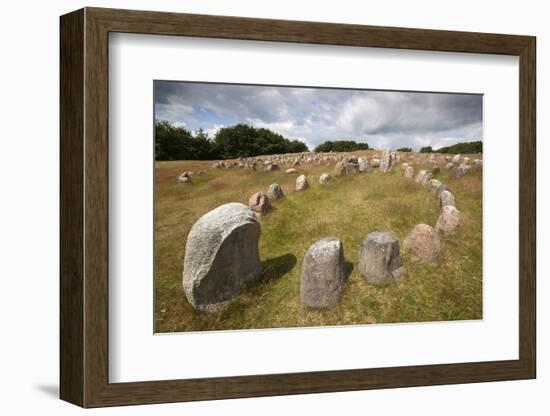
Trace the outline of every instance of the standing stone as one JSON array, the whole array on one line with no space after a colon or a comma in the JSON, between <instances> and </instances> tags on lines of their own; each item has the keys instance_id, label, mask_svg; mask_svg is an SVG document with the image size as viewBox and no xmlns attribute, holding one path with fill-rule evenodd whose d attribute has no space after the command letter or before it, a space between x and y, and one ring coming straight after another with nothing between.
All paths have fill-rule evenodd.
<instances>
[{"instance_id":1,"label":"standing stone","mask_svg":"<svg viewBox=\"0 0 550 416\"><path fill-rule=\"evenodd\" d=\"M470 166L463 163L462 163L458 166L456 166L452 168L451 173L454 177L461 177L465 175L470 169L471 168Z\"/></svg>"},{"instance_id":2,"label":"standing stone","mask_svg":"<svg viewBox=\"0 0 550 416\"><path fill-rule=\"evenodd\" d=\"M435 193L437 190L442 184L439 180L435 179L431 179L431 180L427 182L427 186L430 191Z\"/></svg>"},{"instance_id":3,"label":"standing stone","mask_svg":"<svg viewBox=\"0 0 550 416\"><path fill-rule=\"evenodd\" d=\"M426 186L429 181L433 178L433 176L431 172L426 170L420 170L417 175L415 179L415 182L419 183L425 186Z\"/></svg>"},{"instance_id":4,"label":"standing stone","mask_svg":"<svg viewBox=\"0 0 550 416\"><path fill-rule=\"evenodd\" d=\"M411 166L409 165L405 167L404 173L404 177L409 178L413 178L414 174L414 168Z\"/></svg>"},{"instance_id":5,"label":"standing stone","mask_svg":"<svg viewBox=\"0 0 550 416\"><path fill-rule=\"evenodd\" d=\"M461 155L459 154L455 155L454 155L452 159L450 160L455 164L459 163Z\"/></svg>"},{"instance_id":6,"label":"standing stone","mask_svg":"<svg viewBox=\"0 0 550 416\"><path fill-rule=\"evenodd\" d=\"M300 164L299 160L295 160L292 165L293 167L297 167L301 165Z\"/></svg>"},{"instance_id":7,"label":"standing stone","mask_svg":"<svg viewBox=\"0 0 550 416\"><path fill-rule=\"evenodd\" d=\"M334 172L335 176L341 176L345 174L346 172L345 162L343 161L341 161L335 164Z\"/></svg>"},{"instance_id":8,"label":"standing stone","mask_svg":"<svg viewBox=\"0 0 550 416\"><path fill-rule=\"evenodd\" d=\"M271 200L276 200L282 198L284 195L283 191L280 185L276 183L272 183L269 187L266 193L267 197Z\"/></svg>"},{"instance_id":9,"label":"standing stone","mask_svg":"<svg viewBox=\"0 0 550 416\"><path fill-rule=\"evenodd\" d=\"M371 171L371 167L369 163L367 158L360 157L359 159L358 157L358 162L359 172L362 173L368 173Z\"/></svg>"},{"instance_id":10,"label":"standing stone","mask_svg":"<svg viewBox=\"0 0 550 416\"><path fill-rule=\"evenodd\" d=\"M416 179L415 177L415 182L420 183L422 183L423 179L427 172L426 170L420 170L417 174Z\"/></svg>"},{"instance_id":11,"label":"standing stone","mask_svg":"<svg viewBox=\"0 0 550 416\"><path fill-rule=\"evenodd\" d=\"M392 168L393 160L393 156L389 149L385 149L382 154L382 157L380 163L380 168L379 166L380 171L385 173L390 171Z\"/></svg>"},{"instance_id":12,"label":"standing stone","mask_svg":"<svg viewBox=\"0 0 550 416\"><path fill-rule=\"evenodd\" d=\"M447 190L443 190L445 191L442 191L439 198L440 200L440 206L442 207L447 206L451 206L456 207L456 203L454 195L449 191Z\"/></svg>"},{"instance_id":13,"label":"standing stone","mask_svg":"<svg viewBox=\"0 0 550 416\"><path fill-rule=\"evenodd\" d=\"M441 250L441 243L438 235L434 228L426 224L417 224L407 236L403 242L403 248L408 251L409 251L423 262L428 263L433 262L440 252Z\"/></svg>"},{"instance_id":14,"label":"standing stone","mask_svg":"<svg viewBox=\"0 0 550 416\"><path fill-rule=\"evenodd\" d=\"M185 184L186 183L190 183L191 181L191 176L190 172L183 172L178 178L178 182L181 183Z\"/></svg>"},{"instance_id":15,"label":"standing stone","mask_svg":"<svg viewBox=\"0 0 550 416\"><path fill-rule=\"evenodd\" d=\"M332 180L332 177L328 174L326 173L322 173L324 174L320 175L319 182L320 184L324 184L327 183Z\"/></svg>"},{"instance_id":16,"label":"standing stone","mask_svg":"<svg viewBox=\"0 0 550 416\"><path fill-rule=\"evenodd\" d=\"M359 167L358 163L352 162L346 162L344 166L345 166L346 175L359 173Z\"/></svg>"},{"instance_id":17,"label":"standing stone","mask_svg":"<svg viewBox=\"0 0 550 416\"><path fill-rule=\"evenodd\" d=\"M449 191L450 193L450 190L447 185L443 184L442 184L437 188L436 193L436 198L439 199L440 199L440 196L443 191Z\"/></svg>"},{"instance_id":18,"label":"standing stone","mask_svg":"<svg viewBox=\"0 0 550 416\"><path fill-rule=\"evenodd\" d=\"M404 270L399 252L399 243L396 237L390 232L372 232L362 241L359 252L358 268L360 273L365 276L368 282L378 284L389 283L396 279Z\"/></svg>"},{"instance_id":19,"label":"standing stone","mask_svg":"<svg viewBox=\"0 0 550 416\"><path fill-rule=\"evenodd\" d=\"M331 307L335 306L338 302L345 280L345 262L343 246L342 242L336 238L325 238L313 244L307 251L304 258L302 266L300 290L300 298L303 305L316 308Z\"/></svg>"},{"instance_id":20,"label":"standing stone","mask_svg":"<svg viewBox=\"0 0 550 416\"><path fill-rule=\"evenodd\" d=\"M261 192L257 192L251 196L249 200L249 207L257 216L261 216L266 214L269 210L271 205L269 199L265 193Z\"/></svg>"},{"instance_id":21,"label":"standing stone","mask_svg":"<svg viewBox=\"0 0 550 416\"><path fill-rule=\"evenodd\" d=\"M436 224L436 230L444 233L445 234L454 234L457 230L461 222L462 216L461 212L455 207L450 205L442 206L441 212Z\"/></svg>"},{"instance_id":22,"label":"standing stone","mask_svg":"<svg viewBox=\"0 0 550 416\"><path fill-rule=\"evenodd\" d=\"M308 188L309 186L309 184L305 176L306 175L301 175L296 179L295 190L298 191L302 191Z\"/></svg>"},{"instance_id":23,"label":"standing stone","mask_svg":"<svg viewBox=\"0 0 550 416\"><path fill-rule=\"evenodd\" d=\"M183 289L188 300L194 308L203 311L214 311L223 303L239 295L243 286L260 278L262 269L258 248L260 232L260 226L252 210L244 204L238 203L227 203L202 216L192 227L188 235L185 252L183 278Z\"/></svg>"},{"instance_id":24,"label":"standing stone","mask_svg":"<svg viewBox=\"0 0 550 416\"><path fill-rule=\"evenodd\" d=\"M446 169L451 170L455 165L454 163L450 162L446 164Z\"/></svg>"}]
</instances>

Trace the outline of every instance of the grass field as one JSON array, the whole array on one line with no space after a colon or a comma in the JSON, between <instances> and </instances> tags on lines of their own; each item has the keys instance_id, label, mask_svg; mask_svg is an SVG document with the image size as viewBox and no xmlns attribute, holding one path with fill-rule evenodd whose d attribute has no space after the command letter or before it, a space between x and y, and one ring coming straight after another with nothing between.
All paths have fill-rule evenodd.
<instances>
[{"instance_id":1,"label":"grass field","mask_svg":"<svg viewBox=\"0 0 550 416\"><path fill-rule=\"evenodd\" d=\"M375 168L371 173L338 177L326 185L319 185L318 176L324 172L333 173L334 166L302 165L298 169L307 176L311 188L303 192L294 192L295 175L285 175L285 166L275 172L254 172L244 169L211 169L212 161L156 162L155 219L155 332L168 332L332 325L482 319L482 171L474 169L461 178L452 178L444 168L436 177L451 188L456 197L457 207L463 214L463 222L458 233L452 237L441 236L442 252L433 264L423 264L414 260L407 252L401 254L406 271L398 281L386 286L368 285L355 267L360 243L369 232L387 230L393 232L401 242L415 224L424 223L434 226L439 214L439 205L435 195L410 179L405 179L399 166L385 175ZM195 312L183 294L182 285L183 258L187 235L194 222L205 213L226 202L241 202L246 204L253 193L266 190L273 182L280 183L285 193L285 198L272 202L272 210L261 220L260 255L263 263L265 279L244 290L242 294L215 313ZM303 307L300 303L300 276L302 259L309 245L331 235L343 241L349 275L338 306L332 309L318 310ZM206 170L206 175L194 176L191 184L178 184L177 178L180 172ZM415 172L421 167L415 164Z\"/></svg>"}]
</instances>

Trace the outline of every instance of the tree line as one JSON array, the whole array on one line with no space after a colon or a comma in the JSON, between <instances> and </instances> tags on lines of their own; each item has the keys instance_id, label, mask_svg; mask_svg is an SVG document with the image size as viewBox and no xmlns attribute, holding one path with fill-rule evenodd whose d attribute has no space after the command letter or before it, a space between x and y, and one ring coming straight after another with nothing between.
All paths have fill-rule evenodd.
<instances>
[{"instance_id":1,"label":"tree line","mask_svg":"<svg viewBox=\"0 0 550 416\"><path fill-rule=\"evenodd\" d=\"M234 126L221 128L212 139L201 129L192 134L188 129L176 126L168 121L157 121L155 125L155 160L204 160L227 159L273 154L296 153L308 151L307 145L300 141L287 139L281 135L265 128L257 128L244 124L238 124Z\"/></svg>"},{"instance_id":2,"label":"tree line","mask_svg":"<svg viewBox=\"0 0 550 416\"><path fill-rule=\"evenodd\" d=\"M319 145L315 148L315 152L351 152L359 150L369 150L369 145L366 143L358 143L352 140L340 140L336 141L327 141Z\"/></svg>"},{"instance_id":3,"label":"tree line","mask_svg":"<svg viewBox=\"0 0 550 416\"><path fill-rule=\"evenodd\" d=\"M467 142L457 143L453 145L449 146L442 147L435 150L430 146L423 147L420 149L420 153L433 153L456 154L463 154L482 153L483 146L481 141L474 141L472 142Z\"/></svg>"}]
</instances>

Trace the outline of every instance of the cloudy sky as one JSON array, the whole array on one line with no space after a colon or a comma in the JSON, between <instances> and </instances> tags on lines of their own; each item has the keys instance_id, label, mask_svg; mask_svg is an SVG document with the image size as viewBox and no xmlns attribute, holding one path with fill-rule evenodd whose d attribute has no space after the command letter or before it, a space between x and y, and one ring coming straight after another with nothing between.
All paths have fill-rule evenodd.
<instances>
[{"instance_id":1,"label":"cloudy sky","mask_svg":"<svg viewBox=\"0 0 550 416\"><path fill-rule=\"evenodd\" d=\"M340 140L349 139L367 143L374 148L389 148L410 147L416 150L423 146L440 147L463 141L482 140L482 95L477 95L334 89L178 82L170 81L155 81L155 120L166 120L192 131L202 128L212 137L219 128L245 123L258 127L265 127L277 132L288 138L304 141L311 149L327 140Z\"/></svg>"}]
</instances>

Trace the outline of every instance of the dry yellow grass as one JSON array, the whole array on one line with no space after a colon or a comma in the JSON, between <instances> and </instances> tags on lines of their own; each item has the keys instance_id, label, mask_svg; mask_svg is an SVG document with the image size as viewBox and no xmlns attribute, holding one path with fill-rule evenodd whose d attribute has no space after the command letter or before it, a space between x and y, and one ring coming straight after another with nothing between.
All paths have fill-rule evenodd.
<instances>
[{"instance_id":1,"label":"dry yellow grass","mask_svg":"<svg viewBox=\"0 0 550 416\"><path fill-rule=\"evenodd\" d=\"M212 161L183 161L179 162L156 162L155 223L155 312L156 332L163 332L381 323L482 319L482 171L475 169L460 179L451 178L448 171L442 169L436 177L451 188L457 199L457 206L463 213L464 221L457 235L442 238L442 253L432 265L421 264L406 253L401 254L407 271L397 282L381 287L367 284L355 267L360 242L371 231L390 230L402 241L415 224L422 223L435 225L439 212L438 201L434 195L413 180L404 178L399 167L384 175L375 169L370 173L335 178L328 184L319 186L318 177L322 172L333 172L333 166L303 165L298 169L307 176L311 188L303 192L293 192L296 175L285 175L284 170L268 173L238 169L210 169ZM261 219L260 255L264 266L264 280L250 287L216 313L210 314L194 311L182 292L182 277L184 250L188 232L195 221L209 210L228 202L246 202L255 191L265 191L274 181L282 186L286 197L273 203L272 211ZM343 241L349 276L337 308L322 310L304 308L299 301L299 289L302 258L310 245L317 240L334 235ZM193 177L193 184L179 185L176 177L185 170L208 170L205 175Z\"/></svg>"}]
</instances>

